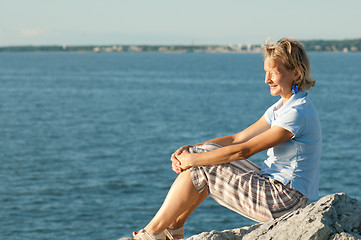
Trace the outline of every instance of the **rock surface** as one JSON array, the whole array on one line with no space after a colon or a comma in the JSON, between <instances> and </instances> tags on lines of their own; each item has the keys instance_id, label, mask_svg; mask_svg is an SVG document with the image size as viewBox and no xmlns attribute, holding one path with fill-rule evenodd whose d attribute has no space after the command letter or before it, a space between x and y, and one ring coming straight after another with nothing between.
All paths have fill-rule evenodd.
<instances>
[{"instance_id":1,"label":"rock surface","mask_svg":"<svg viewBox=\"0 0 361 240\"><path fill-rule=\"evenodd\" d=\"M326 196L302 209L292 212L274 220L262 224L258 224L248 227L239 228L230 230L205 232L188 238L188 240L223 240L227 239L258 240L306 240L310 239L319 240L350 240L361 239L361 203L354 199L343 193L338 193Z\"/></svg>"}]
</instances>

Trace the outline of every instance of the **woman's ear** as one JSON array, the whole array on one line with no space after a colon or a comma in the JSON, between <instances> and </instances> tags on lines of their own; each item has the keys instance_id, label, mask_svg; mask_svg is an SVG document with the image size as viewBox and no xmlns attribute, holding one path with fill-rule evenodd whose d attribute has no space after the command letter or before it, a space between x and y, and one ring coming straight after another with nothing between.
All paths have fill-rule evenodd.
<instances>
[{"instance_id":1,"label":"woman's ear","mask_svg":"<svg viewBox=\"0 0 361 240\"><path fill-rule=\"evenodd\" d=\"M300 78L301 74L299 72L299 70L298 72L295 68L293 71L294 71L293 75L294 73L294 81L298 80Z\"/></svg>"}]
</instances>

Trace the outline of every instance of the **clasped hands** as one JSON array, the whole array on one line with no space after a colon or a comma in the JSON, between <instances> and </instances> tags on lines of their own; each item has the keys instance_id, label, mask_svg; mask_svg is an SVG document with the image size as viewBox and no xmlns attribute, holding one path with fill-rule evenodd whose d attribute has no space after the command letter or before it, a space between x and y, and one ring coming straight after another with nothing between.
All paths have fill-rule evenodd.
<instances>
[{"instance_id":1,"label":"clasped hands","mask_svg":"<svg viewBox=\"0 0 361 240\"><path fill-rule=\"evenodd\" d=\"M189 152L189 148L193 146L189 145L185 145L187 146L184 146L175 151L171 156L172 166L172 170L178 174L179 174L184 171L191 167L192 167L192 156L193 154Z\"/></svg>"}]
</instances>

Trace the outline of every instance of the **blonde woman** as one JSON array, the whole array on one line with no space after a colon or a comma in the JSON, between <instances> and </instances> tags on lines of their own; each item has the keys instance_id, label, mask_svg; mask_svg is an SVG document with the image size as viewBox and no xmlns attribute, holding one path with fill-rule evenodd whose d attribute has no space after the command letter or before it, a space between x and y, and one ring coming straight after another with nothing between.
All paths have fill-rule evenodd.
<instances>
[{"instance_id":1,"label":"blonde woman","mask_svg":"<svg viewBox=\"0 0 361 240\"><path fill-rule=\"evenodd\" d=\"M264 222L281 216L291 211L304 207L310 198L316 198L318 193L319 167L322 140L320 122L316 111L306 91L316 83L310 76L310 64L303 46L296 40L284 38L280 40L275 44L267 44L264 48L264 60L265 82L269 87L271 96L280 96L279 100L269 108L259 120L244 130L233 135L216 138L200 144L184 146L171 155L172 169L179 174L172 186L162 206L146 227L137 233L133 233L134 239L163 239L184 238L183 226L187 219L196 208L208 195L224 206L255 221ZM260 167L247 159L251 156L266 149L268 157Z\"/></svg>"}]
</instances>

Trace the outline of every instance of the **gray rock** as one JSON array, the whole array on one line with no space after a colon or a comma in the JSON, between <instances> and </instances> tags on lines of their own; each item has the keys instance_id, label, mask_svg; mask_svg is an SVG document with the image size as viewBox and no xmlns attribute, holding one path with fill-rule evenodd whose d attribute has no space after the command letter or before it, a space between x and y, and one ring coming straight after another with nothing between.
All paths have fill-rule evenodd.
<instances>
[{"instance_id":1,"label":"gray rock","mask_svg":"<svg viewBox=\"0 0 361 240\"><path fill-rule=\"evenodd\" d=\"M309 239L326 240L350 240L361 239L361 204L357 200L343 193L339 193L326 196L315 202L310 204L304 208L285 215L279 218L265 223L237 229L221 231L214 231L193 236L187 239L192 240L215 240L222 239L265 240L277 239L278 240L305 240Z\"/></svg>"}]
</instances>

